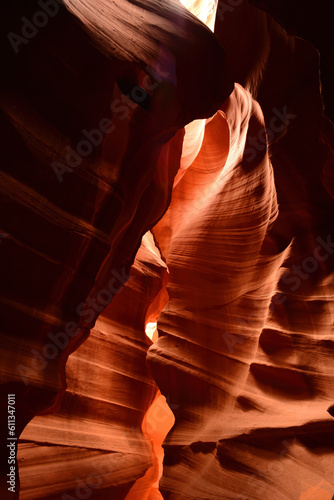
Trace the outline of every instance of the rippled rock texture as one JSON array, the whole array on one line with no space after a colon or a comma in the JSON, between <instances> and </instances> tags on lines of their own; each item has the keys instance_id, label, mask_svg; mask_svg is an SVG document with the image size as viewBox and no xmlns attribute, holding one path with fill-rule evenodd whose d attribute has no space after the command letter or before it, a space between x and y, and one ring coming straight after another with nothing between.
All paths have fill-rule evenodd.
<instances>
[{"instance_id":1,"label":"rippled rock texture","mask_svg":"<svg viewBox=\"0 0 334 500\"><path fill-rule=\"evenodd\" d=\"M8 499L247 500L332 500L334 493L334 379L333 362L334 232L333 118L330 102L330 5L322 10L310 1L293 9L287 2L209 1L98 0L24 0L16 0L5 7L1 51L4 74L1 84L2 161L1 178L1 439L1 498ZM15 432L8 428L8 394L15 394ZM11 477L8 441L18 450Z\"/></svg>"}]
</instances>

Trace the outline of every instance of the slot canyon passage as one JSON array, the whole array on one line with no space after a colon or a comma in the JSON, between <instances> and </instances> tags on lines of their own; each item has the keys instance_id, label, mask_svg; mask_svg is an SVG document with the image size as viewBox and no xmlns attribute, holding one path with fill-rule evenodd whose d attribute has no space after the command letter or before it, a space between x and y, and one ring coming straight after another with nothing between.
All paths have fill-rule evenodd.
<instances>
[{"instance_id":1,"label":"slot canyon passage","mask_svg":"<svg viewBox=\"0 0 334 500\"><path fill-rule=\"evenodd\" d=\"M334 500L334 233L333 42L334 2L323 0L182 0L12 0L3 7L1 53L1 213L0 236L1 268L1 389L0 498L6 500L160 500Z\"/></svg>"}]
</instances>

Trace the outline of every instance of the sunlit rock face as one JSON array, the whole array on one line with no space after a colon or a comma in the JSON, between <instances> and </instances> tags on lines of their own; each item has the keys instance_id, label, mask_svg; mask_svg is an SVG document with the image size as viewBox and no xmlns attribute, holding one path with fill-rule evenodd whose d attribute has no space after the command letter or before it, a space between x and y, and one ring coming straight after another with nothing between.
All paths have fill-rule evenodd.
<instances>
[{"instance_id":1,"label":"sunlit rock face","mask_svg":"<svg viewBox=\"0 0 334 500\"><path fill-rule=\"evenodd\" d=\"M333 199L334 195L332 114L328 97L330 74L322 69L326 116L320 91L319 68L328 65L330 47L319 8L313 30L307 5L300 7L301 16L285 2L191 1L68 0L48 3L45 11L37 1L14 1L6 7L1 54L5 73L1 87L1 121L3 128L1 191L3 204L0 239L2 277L1 308L1 443L1 499L93 499L332 500L334 493L333 390ZM16 435L19 442L13 490L8 490L7 394L16 394Z\"/></svg>"}]
</instances>

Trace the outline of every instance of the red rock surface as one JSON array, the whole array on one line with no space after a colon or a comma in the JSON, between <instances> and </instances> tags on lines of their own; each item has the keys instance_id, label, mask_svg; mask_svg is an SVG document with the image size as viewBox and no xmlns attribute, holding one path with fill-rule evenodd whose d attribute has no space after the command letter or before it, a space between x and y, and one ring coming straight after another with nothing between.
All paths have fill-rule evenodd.
<instances>
[{"instance_id":1,"label":"red rock surface","mask_svg":"<svg viewBox=\"0 0 334 500\"><path fill-rule=\"evenodd\" d=\"M77 498L144 500L164 499L223 500L331 500L334 494L333 385L332 351L333 347L333 130L328 93L330 74L322 70L326 118L320 91L319 66L327 68L331 49L325 23L320 37L321 14L317 14L313 29L309 25L309 5L299 6L300 18L293 9L274 2L227 1L223 2L180 2L66 0L38 31L22 31L24 19L32 20L41 7L38 2L17 0L6 7L1 54L5 73L1 87L2 160L1 290L1 498L62 500ZM7 394L16 394L16 435L18 439L15 494L8 491ZM157 325L152 342L146 333L148 323ZM19 42L8 34L30 35Z\"/></svg>"}]
</instances>

